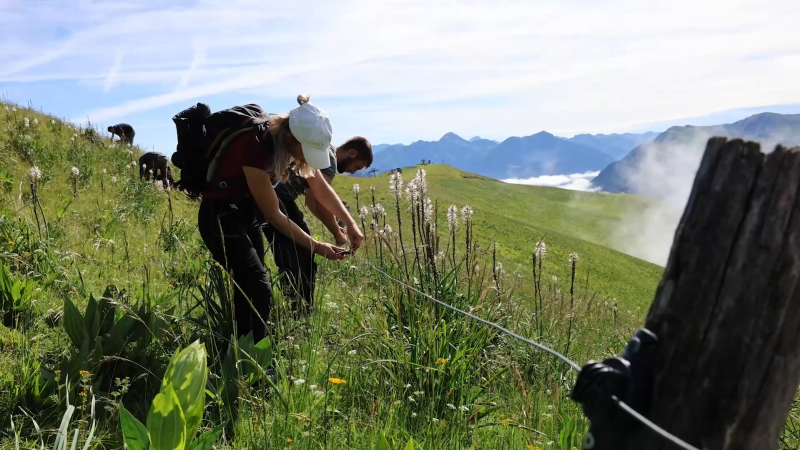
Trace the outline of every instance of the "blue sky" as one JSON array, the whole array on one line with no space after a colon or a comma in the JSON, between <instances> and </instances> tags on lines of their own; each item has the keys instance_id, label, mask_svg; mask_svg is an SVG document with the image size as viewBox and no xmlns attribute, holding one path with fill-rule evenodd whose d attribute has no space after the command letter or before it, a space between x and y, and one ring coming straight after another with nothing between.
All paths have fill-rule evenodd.
<instances>
[{"instance_id":1,"label":"blue sky","mask_svg":"<svg viewBox=\"0 0 800 450\"><path fill-rule=\"evenodd\" d=\"M800 113L800 3L796 0L674 0L667 2L652 0L366 0L270 2L242 0L152 1L50 0L42 1L0 0L0 96L75 121L107 125L125 121L136 127L138 143L171 154L175 141L171 115L201 100L216 110L254 101L273 113L293 108L297 94L306 93L331 116L335 143L359 133L376 143L439 139L446 132L497 139L545 130L564 136L585 132L660 131L673 124L708 124L734 121L759 111Z\"/></svg>"}]
</instances>

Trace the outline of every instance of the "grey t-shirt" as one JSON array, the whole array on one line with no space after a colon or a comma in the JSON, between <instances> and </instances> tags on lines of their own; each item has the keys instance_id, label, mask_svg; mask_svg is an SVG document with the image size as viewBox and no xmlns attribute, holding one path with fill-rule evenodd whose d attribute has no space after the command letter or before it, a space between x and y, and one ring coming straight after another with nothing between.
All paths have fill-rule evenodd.
<instances>
[{"instance_id":1,"label":"grey t-shirt","mask_svg":"<svg viewBox=\"0 0 800 450\"><path fill-rule=\"evenodd\" d=\"M286 194L294 200L301 195L304 195L305 192L309 187L308 181L303 177L299 176L292 171L289 176L289 181L285 183L280 183L276 189L283 189ZM329 148L330 165L327 169L322 169L321 172L332 180L335 176L337 172L337 165L335 149L332 145Z\"/></svg>"}]
</instances>

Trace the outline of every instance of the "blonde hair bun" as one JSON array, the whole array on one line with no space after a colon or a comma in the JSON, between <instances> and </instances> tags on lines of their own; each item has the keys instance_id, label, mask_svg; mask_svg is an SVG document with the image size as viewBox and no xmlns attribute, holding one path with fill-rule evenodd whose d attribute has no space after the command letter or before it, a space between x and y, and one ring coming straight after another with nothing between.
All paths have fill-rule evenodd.
<instances>
[{"instance_id":1,"label":"blonde hair bun","mask_svg":"<svg viewBox=\"0 0 800 450\"><path fill-rule=\"evenodd\" d=\"M302 105L309 102L310 98L310 95L306 94L301 94L297 96L297 101L299 105Z\"/></svg>"}]
</instances>

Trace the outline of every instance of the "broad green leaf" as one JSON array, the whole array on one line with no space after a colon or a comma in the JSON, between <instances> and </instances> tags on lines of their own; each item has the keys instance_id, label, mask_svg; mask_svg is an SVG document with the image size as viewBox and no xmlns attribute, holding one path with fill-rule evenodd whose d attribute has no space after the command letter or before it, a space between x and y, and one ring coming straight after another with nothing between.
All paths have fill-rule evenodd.
<instances>
[{"instance_id":1,"label":"broad green leaf","mask_svg":"<svg viewBox=\"0 0 800 450\"><path fill-rule=\"evenodd\" d=\"M392 450L390 445L385 436L384 432L381 432L378 441L376 445L375 450Z\"/></svg>"},{"instance_id":2,"label":"broad green leaf","mask_svg":"<svg viewBox=\"0 0 800 450\"><path fill-rule=\"evenodd\" d=\"M65 297L63 321L65 330L75 346L80 350L83 346L84 342L88 339L88 335L83 317L69 297Z\"/></svg>"},{"instance_id":3,"label":"broad green leaf","mask_svg":"<svg viewBox=\"0 0 800 450\"><path fill-rule=\"evenodd\" d=\"M177 397L171 385L169 385L154 398L147 420L147 428L150 444L150 450L184 450L186 443L186 422Z\"/></svg>"},{"instance_id":4,"label":"broad green leaf","mask_svg":"<svg viewBox=\"0 0 800 450\"><path fill-rule=\"evenodd\" d=\"M149 444L149 438L146 430L143 424L134 417L120 404L120 420L125 446L131 450L144 450L148 448Z\"/></svg>"},{"instance_id":5,"label":"broad green leaf","mask_svg":"<svg viewBox=\"0 0 800 450\"><path fill-rule=\"evenodd\" d=\"M87 306L84 319L87 327L87 333L90 339L94 340L97 336L100 326L100 318L98 312L98 306L97 302L90 293L90 298Z\"/></svg>"},{"instance_id":6,"label":"broad green leaf","mask_svg":"<svg viewBox=\"0 0 800 450\"><path fill-rule=\"evenodd\" d=\"M200 435L197 439L194 440L188 450L210 450L222 434L223 428L222 426L218 426L211 430L209 430Z\"/></svg>"},{"instance_id":7,"label":"broad green leaf","mask_svg":"<svg viewBox=\"0 0 800 450\"><path fill-rule=\"evenodd\" d=\"M272 349L271 342L268 338L264 338L257 344L253 348L253 354L251 354L255 360L265 371L271 362L272 358Z\"/></svg>"},{"instance_id":8,"label":"broad green leaf","mask_svg":"<svg viewBox=\"0 0 800 450\"><path fill-rule=\"evenodd\" d=\"M176 396L185 415L187 440L192 440L201 422L205 405L205 390L207 378L207 359L204 345L197 340L174 356L165 374L162 384L162 392L165 386L170 386L174 389Z\"/></svg>"},{"instance_id":9,"label":"broad green leaf","mask_svg":"<svg viewBox=\"0 0 800 450\"><path fill-rule=\"evenodd\" d=\"M404 450L415 450L415 443L413 439L414 438L410 438L406 445L405 444Z\"/></svg>"},{"instance_id":10,"label":"broad green leaf","mask_svg":"<svg viewBox=\"0 0 800 450\"><path fill-rule=\"evenodd\" d=\"M115 323L109 332L109 336L104 340L103 347L104 354L111 355L115 355L119 353L127 342L133 340L130 335L130 331L137 322L134 318L128 315L124 315L120 320Z\"/></svg>"}]
</instances>

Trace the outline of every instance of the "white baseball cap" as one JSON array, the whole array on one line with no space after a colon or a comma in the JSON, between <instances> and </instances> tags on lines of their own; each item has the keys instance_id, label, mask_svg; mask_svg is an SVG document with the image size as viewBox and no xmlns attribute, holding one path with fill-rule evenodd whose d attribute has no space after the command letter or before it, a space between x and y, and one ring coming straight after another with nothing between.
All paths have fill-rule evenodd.
<instances>
[{"instance_id":1,"label":"white baseball cap","mask_svg":"<svg viewBox=\"0 0 800 450\"><path fill-rule=\"evenodd\" d=\"M332 128L326 113L308 102L308 96L298 96L298 102L300 106L290 111L289 116L289 125L292 135L300 142L305 160L309 166L315 169L324 169L330 166L329 148L332 137Z\"/></svg>"}]
</instances>

